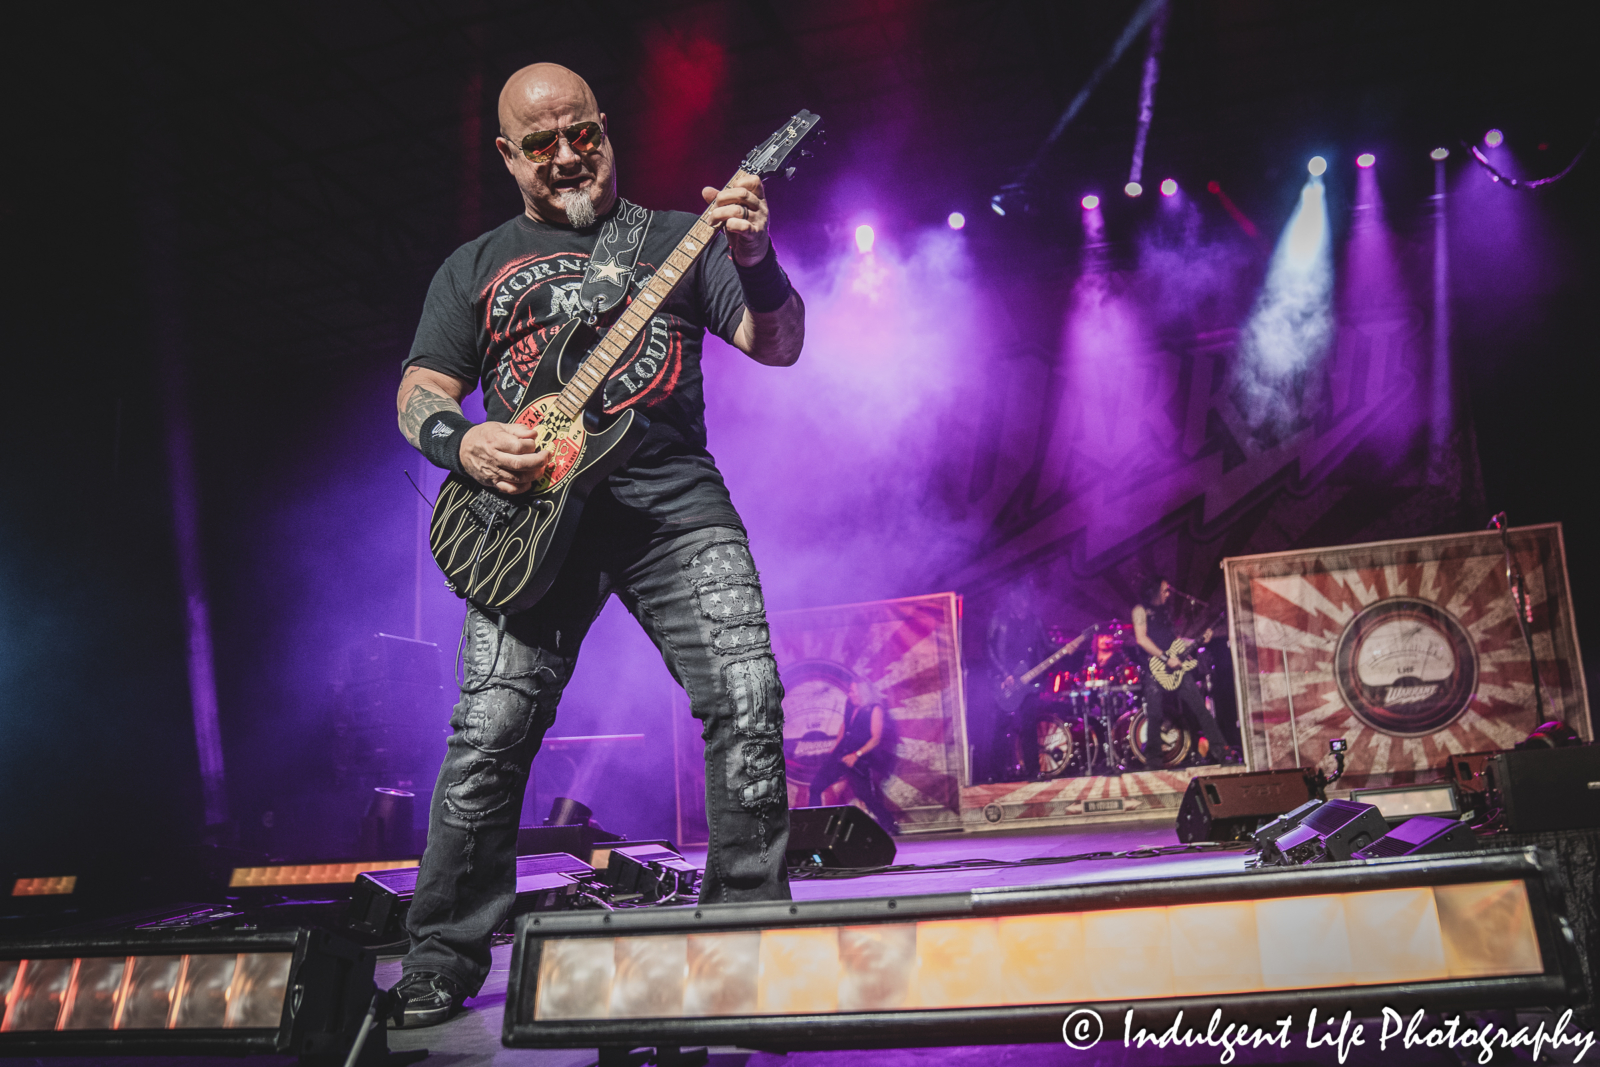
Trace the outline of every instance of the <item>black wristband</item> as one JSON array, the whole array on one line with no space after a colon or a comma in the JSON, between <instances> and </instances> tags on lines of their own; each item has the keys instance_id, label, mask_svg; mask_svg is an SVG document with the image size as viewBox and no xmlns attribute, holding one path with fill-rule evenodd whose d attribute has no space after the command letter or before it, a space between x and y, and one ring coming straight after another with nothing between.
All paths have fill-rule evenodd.
<instances>
[{"instance_id":1,"label":"black wristband","mask_svg":"<svg viewBox=\"0 0 1600 1067\"><path fill-rule=\"evenodd\" d=\"M465 474L460 457L460 451L465 432L475 424L458 411L446 410L437 412L425 419L418 431L418 448L427 459L438 467L460 474Z\"/></svg>"},{"instance_id":2,"label":"black wristband","mask_svg":"<svg viewBox=\"0 0 1600 1067\"><path fill-rule=\"evenodd\" d=\"M778 264L774 247L769 243L768 253L759 263L751 267L744 267L735 262L735 267L744 293L747 308L752 312L763 313L776 311L786 303L793 290L785 273Z\"/></svg>"}]
</instances>

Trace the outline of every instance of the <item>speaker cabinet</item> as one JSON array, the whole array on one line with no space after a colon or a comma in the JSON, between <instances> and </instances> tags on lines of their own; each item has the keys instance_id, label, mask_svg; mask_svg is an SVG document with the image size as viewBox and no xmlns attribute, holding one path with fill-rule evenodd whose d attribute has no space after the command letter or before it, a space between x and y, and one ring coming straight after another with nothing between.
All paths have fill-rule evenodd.
<instances>
[{"instance_id":1,"label":"speaker cabinet","mask_svg":"<svg viewBox=\"0 0 1600 1067\"><path fill-rule=\"evenodd\" d=\"M1600 746L1584 745L1560 748L1499 752L1489 761L1486 772L1491 803L1504 811L1508 828L1514 832L1533 832L1600 827Z\"/></svg>"},{"instance_id":2,"label":"speaker cabinet","mask_svg":"<svg viewBox=\"0 0 1600 1067\"><path fill-rule=\"evenodd\" d=\"M1288 812L1312 799L1323 799L1315 779L1307 771L1297 769L1229 775L1202 776L1191 779L1180 808L1177 824L1177 837L1183 842L1243 840L1264 821Z\"/></svg>"},{"instance_id":3,"label":"speaker cabinet","mask_svg":"<svg viewBox=\"0 0 1600 1067\"><path fill-rule=\"evenodd\" d=\"M815 866L842 868L869 868L893 864L897 849L894 841L885 830L860 808L844 806L795 808L790 810L790 830L786 861L790 867Z\"/></svg>"},{"instance_id":4,"label":"speaker cabinet","mask_svg":"<svg viewBox=\"0 0 1600 1067\"><path fill-rule=\"evenodd\" d=\"M1464 793L1482 793L1487 789L1486 769L1490 760L1499 754L1499 750L1482 752L1449 754L1445 759L1443 769L1446 775L1454 781L1458 789Z\"/></svg>"}]
</instances>

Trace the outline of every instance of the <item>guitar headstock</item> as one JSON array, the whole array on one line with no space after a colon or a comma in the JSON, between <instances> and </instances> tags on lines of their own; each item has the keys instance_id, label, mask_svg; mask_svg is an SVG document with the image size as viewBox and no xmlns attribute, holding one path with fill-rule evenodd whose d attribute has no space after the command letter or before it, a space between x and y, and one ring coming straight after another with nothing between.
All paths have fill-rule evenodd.
<instances>
[{"instance_id":1,"label":"guitar headstock","mask_svg":"<svg viewBox=\"0 0 1600 1067\"><path fill-rule=\"evenodd\" d=\"M740 167L742 171L762 177L777 172L790 154L806 137L815 131L820 142L821 132L815 129L822 119L814 113L802 110L747 155ZM786 177L792 177L795 168L791 166L785 170ZM811 155L809 151L801 150L801 155Z\"/></svg>"}]
</instances>

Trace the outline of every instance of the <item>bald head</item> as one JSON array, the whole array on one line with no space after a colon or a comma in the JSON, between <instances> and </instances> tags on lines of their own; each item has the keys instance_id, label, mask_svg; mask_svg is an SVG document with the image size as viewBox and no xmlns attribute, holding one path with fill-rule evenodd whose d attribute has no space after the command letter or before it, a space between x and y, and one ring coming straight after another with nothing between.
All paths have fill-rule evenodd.
<instances>
[{"instance_id":1,"label":"bald head","mask_svg":"<svg viewBox=\"0 0 1600 1067\"><path fill-rule=\"evenodd\" d=\"M519 149L524 137L531 132L564 130L579 122L599 122L603 128L606 121L588 84L575 72L554 63L540 63L521 68L510 77L499 95L498 114L501 137L495 142L524 197L526 214L537 221L586 228L610 210L616 199L614 161L609 137L602 138L599 144L578 154L563 136L550 156L530 161Z\"/></svg>"},{"instance_id":2,"label":"bald head","mask_svg":"<svg viewBox=\"0 0 1600 1067\"><path fill-rule=\"evenodd\" d=\"M586 81L568 68L552 63L536 63L520 69L510 77L500 93L498 104L498 118L502 135L510 137L519 120L545 113L552 108L578 115L572 121L599 119L598 103Z\"/></svg>"}]
</instances>

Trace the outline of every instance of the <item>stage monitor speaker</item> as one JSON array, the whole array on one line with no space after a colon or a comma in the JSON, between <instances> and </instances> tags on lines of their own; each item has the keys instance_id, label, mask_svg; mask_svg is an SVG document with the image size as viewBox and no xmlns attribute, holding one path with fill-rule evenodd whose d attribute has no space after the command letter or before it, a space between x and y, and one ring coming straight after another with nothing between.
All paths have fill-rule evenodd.
<instances>
[{"instance_id":1,"label":"stage monitor speaker","mask_svg":"<svg viewBox=\"0 0 1600 1067\"><path fill-rule=\"evenodd\" d=\"M1244 840L1265 820L1286 813L1310 800L1322 798L1315 778L1308 772L1297 769L1199 777L1191 779L1180 807L1177 824L1177 838L1183 842Z\"/></svg>"},{"instance_id":2,"label":"stage monitor speaker","mask_svg":"<svg viewBox=\"0 0 1600 1067\"><path fill-rule=\"evenodd\" d=\"M617 845L608 850L604 879L614 894L640 897L647 901L660 901L676 896L691 896L697 891L701 871L670 847L654 843Z\"/></svg>"},{"instance_id":3,"label":"stage monitor speaker","mask_svg":"<svg viewBox=\"0 0 1600 1067\"><path fill-rule=\"evenodd\" d=\"M1499 750L1451 754L1446 757L1443 768L1446 775L1454 781L1459 791L1466 793L1482 793L1487 789L1486 768L1491 759L1499 754Z\"/></svg>"},{"instance_id":4,"label":"stage monitor speaker","mask_svg":"<svg viewBox=\"0 0 1600 1067\"><path fill-rule=\"evenodd\" d=\"M1431 816L1418 816L1409 819L1380 839L1351 855L1355 859L1373 859L1447 852L1469 851L1479 847L1478 838L1468 826L1454 819Z\"/></svg>"},{"instance_id":5,"label":"stage monitor speaker","mask_svg":"<svg viewBox=\"0 0 1600 1067\"><path fill-rule=\"evenodd\" d=\"M1273 847L1279 839L1300 825L1303 820L1324 803L1317 799L1312 799L1284 814L1272 819L1249 834L1249 839L1265 852Z\"/></svg>"},{"instance_id":6,"label":"stage monitor speaker","mask_svg":"<svg viewBox=\"0 0 1600 1067\"><path fill-rule=\"evenodd\" d=\"M364 872L358 876L345 921L352 930L376 936L385 944L405 937L405 918L416 889L419 868L411 868ZM532 911L558 910L569 906L578 893L578 877L593 874L593 868L575 856L557 853L544 855L520 856L516 859L515 897L510 916Z\"/></svg>"},{"instance_id":7,"label":"stage monitor speaker","mask_svg":"<svg viewBox=\"0 0 1600 1067\"><path fill-rule=\"evenodd\" d=\"M865 812L853 806L841 806L796 808L790 810L790 830L786 862L791 867L871 868L892 865L896 854L896 845L890 835Z\"/></svg>"},{"instance_id":8,"label":"stage monitor speaker","mask_svg":"<svg viewBox=\"0 0 1600 1067\"><path fill-rule=\"evenodd\" d=\"M1288 866L1348 860L1357 851L1386 836L1389 827L1381 812L1373 805L1335 799L1326 802L1304 817L1299 825L1282 836L1261 854L1265 862Z\"/></svg>"},{"instance_id":9,"label":"stage monitor speaker","mask_svg":"<svg viewBox=\"0 0 1600 1067\"><path fill-rule=\"evenodd\" d=\"M1585 745L1559 748L1538 748L1498 753L1489 762L1486 772L1492 803L1504 810L1507 827L1513 832L1535 832L1600 827L1600 746Z\"/></svg>"}]
</instances>

